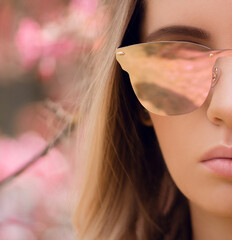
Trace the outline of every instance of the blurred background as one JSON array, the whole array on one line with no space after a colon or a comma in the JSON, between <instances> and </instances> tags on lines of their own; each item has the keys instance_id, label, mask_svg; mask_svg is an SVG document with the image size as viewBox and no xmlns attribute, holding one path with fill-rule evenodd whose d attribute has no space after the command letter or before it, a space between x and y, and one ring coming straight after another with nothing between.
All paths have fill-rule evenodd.
<instances>
[{"instance_id":1,"label":"blurred background","mask_svg":"<svg viewBox=\"0 0 232 240\"><path fill-rule=\"evenodd\" d=\"M82 164L76 157L76 150L74 137L71 133L47 153L40 157L43 151L54 139L69 120L77 97L71 91L78 83L78 68L83 56L91 50L98 51L102 43L101 32L107 19L103 8L98 8L98 0L0 0L0 240L68 240L75 239L75 232L72 227L71 216L75 205L74 186L78 187L77 178L81 183L81 173L79 177L75 176L76 170L81 171ZM33 159L35 163L6 184L6 180L21 167Z\"/></svg>"}]
</instances>

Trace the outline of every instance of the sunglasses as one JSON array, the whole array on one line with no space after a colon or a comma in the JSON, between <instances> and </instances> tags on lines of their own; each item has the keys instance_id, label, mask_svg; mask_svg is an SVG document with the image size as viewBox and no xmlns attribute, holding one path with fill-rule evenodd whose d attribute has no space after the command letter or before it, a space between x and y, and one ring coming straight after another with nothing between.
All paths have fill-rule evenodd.
<instances>
[{"instance_id":1,"label":"sunglasses","mask_svg":"<svg viewBox=\"0 0 232 240\"><path fill-rule=\"evenodd\" d=\"M205 101L211 89L217 82L220 75L220 69L218 63L219 57L232 55L232 50L227 49L221 50L214 50L202 45L189 42L177 41L159 41L157 42L152 42L132 45L125 47L118 48L116 51L116 58L124 71L128 72L133 90L139 101L148 111L161 116L179 115L189 113L199 108Z\"/></svg>"}]
</instances>

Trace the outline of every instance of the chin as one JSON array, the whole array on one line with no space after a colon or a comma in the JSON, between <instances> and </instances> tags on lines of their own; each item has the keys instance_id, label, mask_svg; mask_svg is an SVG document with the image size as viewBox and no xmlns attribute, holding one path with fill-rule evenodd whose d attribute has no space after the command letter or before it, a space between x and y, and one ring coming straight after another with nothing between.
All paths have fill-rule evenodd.
<instances>
[{"instance_id":1,"label":"chin","mask_svg":"<svg viewBox=\"0 0 232 240\"><path fill-rule=\"evenodd\" d=\"M190 209L198 209L198 212L207 214L214 215L218 217L231 218L232 218L232 186L230 194L226 194L220 195L218 193L218 196L213 198L211 197L210 197L207 199L194 199L193 201L189 200Z\"/></svg>"}]
</instances>

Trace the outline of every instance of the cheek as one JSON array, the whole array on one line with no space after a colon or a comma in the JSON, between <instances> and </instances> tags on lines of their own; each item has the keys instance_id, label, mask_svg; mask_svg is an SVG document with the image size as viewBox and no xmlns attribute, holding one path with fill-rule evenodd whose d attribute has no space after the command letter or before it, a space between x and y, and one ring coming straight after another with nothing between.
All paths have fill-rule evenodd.
<instances>
[{"instance_id":1,"label":"cheek","mask_svg":"<svg viewBox=\"0 0 232 240\"><path fill-rule=\"evenodd\" d=\"M169 161L171 162L175 160L184 158L189 157L190 149L193 149L188 145L191 145L193 135L192 135L191 131L194 122L191 125L191 121L185 121L184 117L177 116L173 117L162 117L154 115L151 115L152 122L162 151L165 159L166 161L167 159L167 165Z\"/></svg>"},{"instance_id":2,"label":"cheek","mask_svg":"<svg viewBox=\"0 0 232 240\"><path fill-rule=\"evenodd\" d=\"M188 191L196 187L194 178L192 170L196 168L198 155L197 152L197 144L198 142L194 133L194 118L192 119L185 116L166 117L162 117L151 114L151 118L153 123L162 153L167 167L174 181L179 188L185 195L189 195ZM195 146L193 146L195 142Z\"/></svg>"},{"instance_id":3,"label":"cheek","mask_svg":"<svg viewBox=\"0 0 232 240\"><path fill-rule=\"evenodd\" d=\"M215 144L220 138L220 132L216 131L217 127L209 123L205 116L203 108L192 113L184 115L172 117L161 117L150 113L150 115L159 143L164 159L165 163L172 178L177 186L190 202L190 206L193 205L212 213L232 217L232 199L231 182L228 182L209 173L201 166L200 161L204 152Z\"/></svg>"}]
</instances>

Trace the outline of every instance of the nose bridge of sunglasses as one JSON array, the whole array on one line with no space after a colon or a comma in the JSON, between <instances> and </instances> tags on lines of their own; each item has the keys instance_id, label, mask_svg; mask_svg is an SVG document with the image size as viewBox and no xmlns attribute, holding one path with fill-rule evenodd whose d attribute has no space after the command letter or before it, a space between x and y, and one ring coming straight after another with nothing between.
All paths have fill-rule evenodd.
<instances>
[{"instance_id":1,"label":"nose bridge of sunglasses","mask_svg":"<svg viewBox=\"0 0 232 240\"><path fill-rule=\"evenodd\" d=\"M210 57L213 58L214 58L214 65L212 71L212 78L211 87L213 88L216 84L218 81L223 71L224 75L229 72L230 75L231 73L231 71L230 70L232 66L232 49L226 49L224 50L218 50L211 53L210 52Z\"/></svg>"},{"instance_id":2,"label":"nose bridge of sunglasses","mask_svg":"<svg viewBox=\"0 0 232 240\"><path fill-rule=\"evenodd\" d=\"M222 58L223 57L228 57L229 60L229 57L232 57L232 49L224 49L222 50L215 50L211 51L210 56L209 54L210 58L216 59L214 60L217 61L217 60Z\"/></svg>"}]
</instances>

